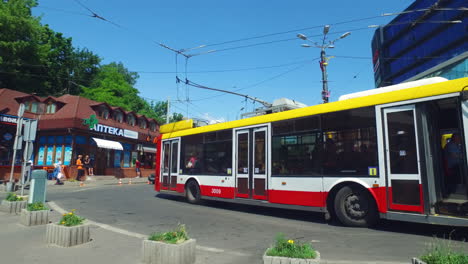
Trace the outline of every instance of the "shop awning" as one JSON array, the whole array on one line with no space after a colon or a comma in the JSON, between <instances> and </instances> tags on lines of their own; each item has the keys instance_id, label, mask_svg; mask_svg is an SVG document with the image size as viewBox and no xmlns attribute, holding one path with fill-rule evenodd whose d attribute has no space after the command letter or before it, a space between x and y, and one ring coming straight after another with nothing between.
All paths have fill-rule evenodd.
<instances>
[{"instance_id":1,"label":"shop awning","mask_svg":"<svg viewBox=\"0 0 468 264\"><path fill-rule=\"evenodd\" d=\"M143 152L148 153L156 153L156 148L147 147L143 146Z\"/></svg>"},{"instance_id":2,"label":"shop awning","mask_svg":"<svg viewBox=\"0 0 468 264\"><path fill-rule=\"evenodd\" d=\"M119 150L123 150L123 147L121 143L115 141L100 139L96 138L92 138L96 143L98 147L102 148Z\"/></svg>"}]
</instances>

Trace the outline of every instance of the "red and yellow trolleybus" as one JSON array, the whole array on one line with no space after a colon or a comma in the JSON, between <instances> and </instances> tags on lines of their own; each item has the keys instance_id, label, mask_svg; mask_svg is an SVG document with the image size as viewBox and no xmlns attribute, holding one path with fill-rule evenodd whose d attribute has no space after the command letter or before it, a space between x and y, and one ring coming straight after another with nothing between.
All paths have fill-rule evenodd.
<instances>
[{"instance_id":1,"label":"red and yellow trolleybus","mask_svg":"<svg viewBox=\"0 0 468 264\"><path fill-rule=\"evenodd\" d=\"M161 126L157 147L155 191L185 195L189 202L195 203L202 199L219 199L270 206L278 206L318 211L337 218L344 224L350 226L367 226L375 223L378 218L449 225L468 226L468 170L467 166L468 132L468 77L450 81L438 77L342 96L339 101L227 122L193 128L193 120L186 120Z\"/></svg>"}]
</instances>

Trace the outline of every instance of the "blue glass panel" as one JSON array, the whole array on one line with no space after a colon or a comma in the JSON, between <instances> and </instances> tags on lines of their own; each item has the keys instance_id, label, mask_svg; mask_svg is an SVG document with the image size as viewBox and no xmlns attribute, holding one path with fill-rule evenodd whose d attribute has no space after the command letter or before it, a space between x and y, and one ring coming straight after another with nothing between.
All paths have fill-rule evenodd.
<instances>
[{"instance_id":1,"label":"blue glass panel","mask_svg":"<svg viewBox=\"0 0 468 264\"><path fill-rule=\"evenodd\" d=\"M87 138L84 136L75 136L75 143L78 144L87 144Z\"/></svg>"},{"instance_id":2,"label":"blue glass panel","mask_svg":"<svg viewBox=\"0 0 468 264\"><path fill-rule=\"evenodd\" d=\"M53 136L48 136L47 139L47 143L50 144L54 144L55 142L55 137Z\"/></svg>"},{"instance_id":3,"label":"blue glass panel","mask_svg":"<svg viewBox=\"0 0 468 264\"><path fill-rule=\"evenodd\" d=\"M44 157L45 151L44 146L40 146L38 152L38 156L37 165L44 165Z\"/></svg>"},{"instance_id":4,"label":"blue glass panel","mask_svg":"<svg viewBox=\"0 0 468 264\"><path fill-rule=\"evenodd\" d=\"M42 144L46 144L46 136L41 136L39 139L39 143Z\"/></svg>"},{"instance_id":5,"label":"blue glass panel","mask_svg":"<svg viewBox=\"0 0 468 264\"><path fill-rule=\"evenodd\" d=\"M130 167L130 152L126 151L124 153L124 158L123 167Z\"/></svg>"},{"instance_id":6,"label":"blue glass panel","mask_svg":"<svg viewBox=\"0 0 468 264\"><path fill-rule=\"evenodd\" d=\"M62 164L66 165L70 165L72 154L72 147L68 145L66 146L65 146L64 163Z\"/></svg>"},{"instance_id":7,"label":"blue glass panel","mask_svg":"<svg viewBox=\"0 0 468 264\"><path fill-rule=\"evenodd\" d=\"M115 152L114 150L114 166L115 168L119 168L120 167L121 155L122 151L120 151L116 150Z\"/></svg>"},{"instance_id":8,"label":"blue glass panel","mask_svg":"<svg viewBox=\"0 0 468 264\"><path fill-rule=\"evenodd\" d=\"M63 144L64 142L64 136L56 136L56 143L59 144Z\"/></svg>"},{"instance_id":9,"label":"blue glass panel","mask_svg":"<svg viewBox=\"0 0 468 264\"><path fill-rule=\"evenodd\" d=\"M124 150L129 151L133 150L132 149L132 144L124 143L122 143Z\"/></svg>"},{"instance_id":10,"label":"blue glass panel","mask_svg":"<svg viewBox=\"0 0 468 264\"><path fill-rule=\"evenodd\" d=\"M72 136L65 136L65 143L70 144L72 143Z\"/></svg>"}]
</instances>

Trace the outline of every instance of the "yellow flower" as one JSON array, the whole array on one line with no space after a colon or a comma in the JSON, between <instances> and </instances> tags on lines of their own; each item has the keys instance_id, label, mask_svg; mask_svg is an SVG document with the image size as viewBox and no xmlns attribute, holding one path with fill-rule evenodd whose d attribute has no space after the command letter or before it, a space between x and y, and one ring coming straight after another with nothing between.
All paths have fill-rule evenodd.
<instances>
[{"instance_id":1,"label":"yellow flower","mask_svg":"<svg viewBox=\"0 0 468 264\"><path fill-rule=\"evenodd\" d=\"M61 224L64 225L65 223L65 221L62 221Z\"/></svg>"},{"instance_id":2,"label":"yellow flower","mask_svg":"<svg viewBox=\"0 0 468 264\"><path fill-rule=\"evenodd\" d=\"M289 245L290 244L294 244L294 240L288 240Z\"/></svg>"},{"instance_id":3,"label":"yellow flower","mask_svg":"<svg viewBox=\"0 0 468 264\"><path fill-rule=\"evenodd\" d=\"M68 215L66 214L66 213L62 215L64 216Z\"/></svg>"},{"instance_id":4,"label":"yellow flower","mask_svg":"<svg viewBox=\"0 0 468 264\"><path fill-rule=\"evenodd\" d=\"M72 215L74 213L70 212L69 215Z\"/></svg>"}]
</instances>

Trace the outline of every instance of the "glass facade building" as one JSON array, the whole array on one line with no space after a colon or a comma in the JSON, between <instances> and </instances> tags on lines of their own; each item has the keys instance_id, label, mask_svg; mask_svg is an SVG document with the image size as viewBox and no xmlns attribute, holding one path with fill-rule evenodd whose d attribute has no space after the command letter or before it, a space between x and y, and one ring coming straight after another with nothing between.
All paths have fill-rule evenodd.
<instances>
[{"instance_id":1,"label":"glass facade building","mask_svg":"<svg viewBox=\"0 0 468 264\"><path fill-rule=\"evenodd\" d=\"M449 79L468 77L468 12L461 9L466 7L466 0L417 0L399 15L388 24L377 29L373 36L372 45L374 72L376 88L429 77L440 76ZM449 21L461 21L457 23L449 23Z\"/></svg>"}]
</instances>

